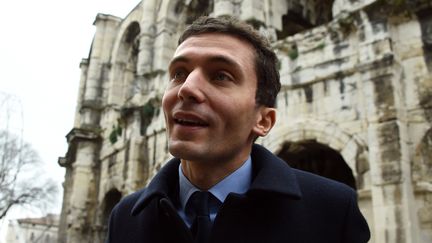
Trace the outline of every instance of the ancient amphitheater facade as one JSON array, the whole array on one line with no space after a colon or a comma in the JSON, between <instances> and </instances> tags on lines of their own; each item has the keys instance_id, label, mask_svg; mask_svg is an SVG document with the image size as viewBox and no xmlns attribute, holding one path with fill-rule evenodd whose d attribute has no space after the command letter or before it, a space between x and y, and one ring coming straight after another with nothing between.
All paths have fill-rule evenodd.
<instances>
[{"instance_id":1,"label":"ancient amphitheater facade","mask_svg":"<svg viewBox=\"0 0 432 243\"><path fill-rule=\"evenodd\" d=\"M96 31L89 56L81 62L81 74L74 128L66 135L69 146L66 156L59 158L59 164L66 168L64 196L59 235L60 242L102 242L107 229L106 223L112 207L124 196L143 187L169 158L163 115L160 105L161 98L168 80L167 65L176 47L176 41L181 31L199 15L233 15L252 24L270 38L279 58L282 89L277 99L278 119L276 126L266 138L258 141L283 158L289 158L291 166L311 171L343 182L357 189L359 204L371 227L373 243L420 243L432 242L432 4L429 0L178 0L143 0L124 19L99 13L95 20Z\"/></svg>"}]
</instances>

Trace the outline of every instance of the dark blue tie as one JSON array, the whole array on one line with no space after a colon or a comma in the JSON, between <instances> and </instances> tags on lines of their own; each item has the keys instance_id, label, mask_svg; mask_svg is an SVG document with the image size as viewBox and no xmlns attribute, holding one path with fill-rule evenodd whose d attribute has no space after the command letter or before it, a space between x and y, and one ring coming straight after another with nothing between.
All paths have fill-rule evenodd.
<instances>
[{"instance_id":1,"label":"dark blue tie","mask_svg":"<svg viewBox=\"0 0 432 243\"><path fill-rule=\"evenodd\" d=\"M210 192L204 191L197 191L192 194L190 201L192 210L196 215L192 224L191 229L192 233L194 237L194 243L203 243L208 242L209 237L212 224L210 219L209 210L209 200L211 195Z\"/></svg>"}]
</instances>

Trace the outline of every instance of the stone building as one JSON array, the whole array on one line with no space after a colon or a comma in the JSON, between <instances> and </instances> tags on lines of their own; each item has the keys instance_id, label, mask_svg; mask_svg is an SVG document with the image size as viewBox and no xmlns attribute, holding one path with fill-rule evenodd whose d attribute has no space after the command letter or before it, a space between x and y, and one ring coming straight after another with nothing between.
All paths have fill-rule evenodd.
<instances>
[{"instance_id":1,"label":"stone building","mask_svg":"<svg viewBox=\"0 0 432 243\"><path fill-rule=\"evenodd\" d=\"M57 241L59 222L59 215L48 214L46 216L38 218L25 218L10 220L8 225L6 239L6 243L56 243Z\"/></svg>"},{"instance_id":2,"label":"stone building","mask_svg":"<svg viewBox=\"0 0 432 243\"><path fill-rule=\"evenodd\" d=\"M258 141L293 166L344 182L357 190L359 204L371 227L373 243L432 243L432 2L428 0L143 0L124 19L104 14L98 14L94 23L96 31L89 56L81 62L81 75L74 127L66 136L69 147L65 157L59 158L59 164L66 168L63 208L61 216L59 237L60 242L102 242L107 229L106 223L112 207L124 196L144 186L169 158L163 115L159 105L168 80L167 65L175 49L179 33L199 15L233 15L252 24L270 38L279 58L282 89L277 99L278 121L269 136Z\"/></svg>"}]
</instances>

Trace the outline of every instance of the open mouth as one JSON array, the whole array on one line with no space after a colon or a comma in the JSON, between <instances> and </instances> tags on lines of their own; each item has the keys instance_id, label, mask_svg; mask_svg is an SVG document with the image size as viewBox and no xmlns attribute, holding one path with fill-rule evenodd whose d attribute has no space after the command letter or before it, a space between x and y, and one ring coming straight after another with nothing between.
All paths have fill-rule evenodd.
<instances>
[{"instance_id":1,"label":"open mouth","mask_svg":"<svg viewBox=\"0 0 432 243\"><path fill-rule=\"evenodd\" d=\"M177 124L185 126L196 126L205 127L209 125L203 122L194 120L180 119L174 119L174 122Z\"/></svg>"}]
</instances>

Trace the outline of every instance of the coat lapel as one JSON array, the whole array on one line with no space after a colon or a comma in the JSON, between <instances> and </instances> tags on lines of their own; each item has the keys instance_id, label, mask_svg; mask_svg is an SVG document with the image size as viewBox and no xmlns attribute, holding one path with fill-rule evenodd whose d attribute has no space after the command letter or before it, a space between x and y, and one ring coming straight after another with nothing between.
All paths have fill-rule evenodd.
<instances>
[{"instance_id":1,"label":"coat lapel","mask_svg":"<svg viewBox=\"0 0 432 243\"><path fill-rule=\"evenodd\" d=\"M284 162L262 146L258 145L253 145L252 153L251 157L252 157L254 179L248 193L264 192L267 193L275 193L289 196L298 199L302 196L298 182L293 169Z\"/></svg>"},{"instance_id":2,"label":"coat lapel","mask_svg":"<svg viewBox=\"0 0 432 243\"><path fill-rule=\"evenodd\" d=\"M156 197L161 198L167 198L171 200L175 205L178 201L179 185L178 168L180 160L174 158L167 162L151 181L148 186L140 196L131 211L131 213L133 216L138 214L152 199Z\"/></svg>"}]
</instances>

